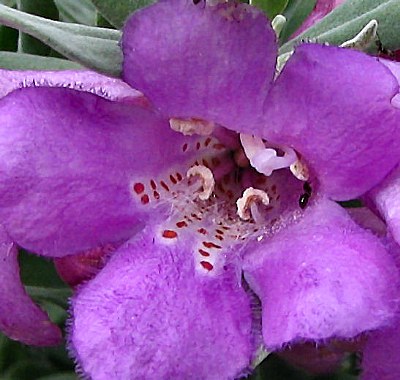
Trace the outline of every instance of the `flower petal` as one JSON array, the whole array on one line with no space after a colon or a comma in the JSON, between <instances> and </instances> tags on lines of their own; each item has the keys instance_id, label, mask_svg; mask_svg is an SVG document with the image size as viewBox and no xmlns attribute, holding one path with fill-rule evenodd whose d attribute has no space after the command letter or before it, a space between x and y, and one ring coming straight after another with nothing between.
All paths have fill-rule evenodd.
<instances>
[{"instance_id":1,"label":"flower petal","mask_svg":"<svg viewBox=\"0 0 400 380\"><path fill-rule=\"evenodd\" d=\"M400 166L398 166L384 181L373 189L368 195L374 202L385 221L388 226L388 228L396 241L400 244Z\"/></svg>"},{"instance_id":2,"label":"flower petal","mask_svg":"<svg viewBox=\"0 0 400 380\"><path fill-rule=\"evenodd\" d=\"M13 90L28 87L57 87L70 88L79 91L90 92L110 100L116 100L139 105L146 104L145 98L140 92L133 89L120 79L108 77L95 72L86 70L76 71L26 71L0 70L0 97L4 97Z\"/></svg>"},{"instance_id":3,"label":"flower petal","mask_svg":"<svg viewBox=\"0 0 400 380\"><path fill-rule=\"evenodd\" d=\"M392 327L374 332L369 335L367 343L363 352L363 357L362 366L363 370L361 380L398 380L400 372L400 363L399 359L400 351L400 319L398 319Z\"/></svg>"},{"instance_id":4,"label":"flower petal","mask_svg":"<svg viewBox=\"0 0 400 380\"><path fill-rule=\"evenodd\" d=\"M21 282L19 275L19 266L17 258L18 253L16 245L10 240L0 225L0 330L10 338L31 345L41 346L54 345L61 343L62 336L59 328L49 320L47 314L38 307L30 298L26 292Z\"/></svg>"},{"instance_id":5,"label":"flower petal","mask_svg":"<svg viewBox=\"0 0 400 380\"><path fill-rule=\"evenodd\" d=\"M400 314L396 319L389 327L372 332L368 337L363 353L362 367L363 369L361 380L396 380L399 378L400 370L399 356L400 352ZM400 248L390 235L382 241L396 261L398 267L400 267Z\"/></svg>"},{"instance_id":6,"label":"flower petal","mask_svg":"<svg viewBox=\"0 0 400 380\"><path fill-rule=\"evenodd\" d=\"M371 210L367 207L357 207L353 208L347 208L346 210L355 222L363 228L369 230L374 234L379 237L383 237L387 235L387 227L384 221Z\"/></svg>"},{"instance_id":7,"label":"flower petal","mask_svg":"<svg viewBox=\"0 0 400 380\"><path fill-rule=\"evenodd\" d=\"M259 134L275 143L290 146L299 151L314 171L326 195L336 200L344 200L354 198L370 189L386 176L400 159L400 130L398 122L400 111L391 105L391 99L398 93L398 84L395 78L386 67L374 58L361 53L340 48L309 44L299 46L275 83L265 103L265 127Z\"/></svg>"},{"instance_id":8,"label":"flower petal","mask_svg":"<svg viewBox=\"0 0 400 380\"><path fill-rule=\"evenodd\" d=\"M71 348L84 373L92 379L141 379L145 378L164 379L232 379L250 364L253 347L251 333L251 315L248 298L240 285L240 278L230 266L219 276L213 277L196 273L193 258L190 253L192 238L188 236L178 242L163 242L150 230L145 230L113 255L106 267L91 281L84 286L72 301Z\"/></svg>"},{"instance_id":9,"label":"flower petal","mask_svg":"<svg viewBox=\"0 0 400 380\"><path fill-rule=\"evenodd\" d=\"M393 261L377 238L354 223L343 208L328 200L319 200L316 204L306 209L303 218L295 224L289 226L266 243L254 248L244 267L246 280L262 301L263 309L263 336L268 349L276 349L289 342L294 343L305 340L324 340L328 338L351 338L366 330L377 328L389 322L397 308L397 301L398 272Z\"/></svg>"},{"instance_id":10,"label":"flower petal","mask_svg":"<svg viewBox=\"0 0 400 380\"><path fill-rule=\"evenodd\" d=\"M179 118L197 118L215 122L232 129L238 129L250 125L260 116L262 104L274 75L277 49L274 32L262 12L251 6L237 2L229 2L212 6L202 1L196 5L190 0L160 1L155 5L136 12L126 23L122 41L124 57L123 68L123 76L127 83L143 92L165 116Z\"/></svg>"},{"instance_id":11,"label":"flower petal","mask_svg":"<svg viewBox=\"0 0 400 380\"><path fill-rule=\"evenodd\" d=\"M142 108L108 101L94 95L61 88L28 88L13 92L0 100L0 219L13 241L32 252L52 256L61 256L86 250L104 244L125 241L133 235L139 227L138 221L164 216L161 212L149 215L150 208L143 207L134 191L134 184L136 180L158 175L174 165L184 164L187 154L182 151L182 145L189 140L169 129L168 124L149 111Z\"/></svg>"},{"instance_id":12,"label":"flower petal","mask_svg":"<svg viewBox=\"0 0 400 380\"><path fill-rule=\"evenodd\" d=\"M54 264L58 274L62 280L72 287L78 286L82 283L86 282L95 276L105 265L115 250L117 249L118 245L108 244L96 248L76 254L54 259Z\"/></svg>"}]
</instances>

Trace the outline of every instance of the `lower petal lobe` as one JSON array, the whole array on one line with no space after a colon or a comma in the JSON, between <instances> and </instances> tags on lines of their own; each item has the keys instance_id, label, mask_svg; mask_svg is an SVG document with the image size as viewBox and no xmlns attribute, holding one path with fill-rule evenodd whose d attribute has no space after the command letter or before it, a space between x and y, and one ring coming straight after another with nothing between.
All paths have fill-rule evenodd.
<instances>
[{"instance_id":1,"label":"lower petal lobe","mask_svg":"<svg viewBox=\"0 0 400 380\"><path fill-rule=\"evenodd\" d=\"M17 258L18 254L16 245L10 240L1 226L0 227L0 330L10 338L29 345L44 346L60 344L62 340L61 330L50 321L46 313L39 308L30 298L26 292L19 276L19 266Z\"/></svg>"},{"instance_id":2,"label":"lower petal lobe","mask_svg":"<svg viewBox=\"0 0 400 380\"><path fill-rule=\"evenodd\" d=\"M263 313L263 336L268 349L278 349L288 343L294 343L308 340L319 341L331 338L352 338L365 331L381 327L391 322L398 307L398 292L399 276L393 258L389 255L379 239L353 222L344 209L329 200L320 200L316 204L306 209L303 218L280 232L263 246L259 246L247 257L244 270L246 280L262 301Z\"/></svg>"},{"instance_id":3,"label":"lower petal lobe","mask_svg":"<svg viewBox=\"0 0 400 380\"><path fill-rule=\"evenodd\" d=\"M361 380L397 380L400 375L400 363L399 359L400 351L400 318L389 328L373 332L374 333L369 334L367 343L363 352L363 356L362 367L363 371L361 376Z\"/></svg>"},{"instance_id":4,"label":"lower petal lobe","mask_svg":"<svg viewBox=\"0 0 400 380\"><path fill-rule=\"evenodd\" d=\"M229 379L235 378L250 364L253 348L251 312L248 297L240 286L240 279L233 267L228 267L218 276L209 276L196 271L191 250L192 238L179 239L179 243L158 237L151 229L146 229L117 251L103 270L91 281L83 286L72 302L70 347L84 373L94 380L109 379Z\"/></svg>"}]
</instances>

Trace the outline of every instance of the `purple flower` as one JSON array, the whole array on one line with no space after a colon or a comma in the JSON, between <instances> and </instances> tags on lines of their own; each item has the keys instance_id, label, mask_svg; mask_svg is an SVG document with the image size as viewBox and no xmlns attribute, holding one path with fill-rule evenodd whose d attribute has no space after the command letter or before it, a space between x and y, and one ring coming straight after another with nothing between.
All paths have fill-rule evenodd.
<instances>
[{"instance_id":1,"label":"purple flower","mask_svg":"<svg viewBox=\"0 0 400 380\"><path fill-rule=\"evenodd\" d=\"M69 346L83 373L94 379L176 378L231 379L247 372L262 340L268 350L278 350L289 344L353 338L364 332L391 324L397 310L398 273L394 260L378 237L358 224L335 201L359 197L380 183L400 161L399 110L395 107L399 84L391 68L364 54L335 47L308 44L299 46L275 83L276 37L263 15L251 6L231 2L212 6L185 0L161 1L134 14L126 24L122 42L125 82L145 94L145 98L121 81L108 79L93 73L2 73L5 95L0 102L0 147L2 168L0 177L3 260L16 259L16 245L46 257L60 257L109 246L118 247L102 270L81 288L72 299ZM7 281L1 281L0 326L9 336L33 344L54 343L59 334L22 290L15 261L1 267ZM37 335L38 322L46 326ZM262 328L259 322L260 301L262 309ZM27 88L11 91L21 84Z\"/></svg>"}]
</instances>

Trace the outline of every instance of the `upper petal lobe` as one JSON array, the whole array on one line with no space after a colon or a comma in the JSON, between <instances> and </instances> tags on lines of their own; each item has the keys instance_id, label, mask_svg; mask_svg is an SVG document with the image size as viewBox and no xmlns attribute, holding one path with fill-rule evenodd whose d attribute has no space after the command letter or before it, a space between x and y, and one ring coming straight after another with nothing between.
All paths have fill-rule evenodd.
<instances>
[{"instance_id":1,"label":"upper petal lobe","mask_svg":"<svg viewBox=\"0 0 400 380\"><path fill-rule=\"evenodd\" d=\"M267 92L274 75L276 55L275 35L267 20L260 11L248 5L233 2L212 6L207 5L202 1L196 5L190 0L159 1L156 5L138 11L130 18L125 26L122 43L124 55L123 76L127 83L143 92L164 115L177 118L197 118L215 122L233 129L239 129L254 122L261 114L262 102Z\"/></svg>"},{"instance_id":2,"label":"upper petal lobe","mask_svg":"<svg viewBox=\"0 0 400 380\"><path fill-rule=\"evenodd\" d=\"M372 188L389 173L400 159L400 128L398 123L400 111L391 104L391 100L398 92L398 82L387 67L374 58L358 52L341 48L308 44L299 46L275 83L265 103L264 126L257 133L272 142L293 147L303 156L320 182L322 191L335 200L344 200L357 197Z\"/></svg>"}]
</instances>

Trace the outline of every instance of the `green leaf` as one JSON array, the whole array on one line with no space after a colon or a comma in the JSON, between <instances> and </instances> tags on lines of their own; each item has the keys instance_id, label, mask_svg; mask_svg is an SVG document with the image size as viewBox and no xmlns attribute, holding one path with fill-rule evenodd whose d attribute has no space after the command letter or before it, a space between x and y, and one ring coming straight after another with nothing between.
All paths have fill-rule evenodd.
<instances>
[{"instance_id":1,"label":"green leaf","mask_svg":"<svg viewBox=\"0 0 400 380\"><path fill-rule=\"evenodd\" d=\"M6 5L7 6L12 7L16 6L17 2L16 0L0 0L0 4Z\"/></svg>"},{"instance_id":2,"label":"green leaf","mask_svg":"<svg viewBox=\"0 0 400 380\"><path fill-rule=\"evenodd\" d=\"M40 17L27 14L2 5L0 5L0 23L20 30L37 38L51 47L62 55L87 67L114 76L118 76L121 71L122 54L118 44L121 35L120 31L103 28L92 27L84 25L72 24L49 20Z\"/></svg>"},{"instance_id":3,"label":"green leaf","mask_svg":"<svg viewBox=\"0 0 400 380\"><path fill-rule=\"evenodd\" d=\"M283 14L287 20L280 34L280 41L283 42L287 40L302 24L308 16L313 10L317 0L290 0Z\"/></svg>"},{"instance_id":4,"label":"green leaf","mask_svg":"<svg viewBox=\"0 0 400 380\"><path fill-rule=\"evenodd\" d=\"M119 29L123 26L125 21L130 14L135 11L146 6L151 4L155 2L155 0L121 0L113 2L109 0L92 0L94 4L102 15L114 26Z\"/></svg>"},{"instance_id":5,"label":"green leaf","mask_svg":"<svg viewBox=\"0 0 400 380\"><path fill-rule=\"evenodd\" d=\"M0 52L0 68L14 70L66 70L71 69L75 70L79 69L83 69L82 65L63 59L39 56L29 54L12 52Z\"/></svg>"},{"instance_id":6,"label":"green leaf","mask_svg":"<svg viewBox=\"0 0 400 380\"><path fill-rule=\"evenodd\" d=\"M67 288L61 289L44 287L30 286L26 286L26 289L29 295L35 300L40 302L43 301L49 302L59 306L65 309L68 307L68 299L72 294L71 289Z\"/></svg>"},{"instance_id":7,"label":"green leaf","mask_svg":"<svg viewBox=\"0 0 400 380\"><path fill-rule=\"evenodd\" d=\"M97 16L97 12L95 7L90 0L81 0L77 1L65 0L54 0L54 2L57 7L59 11L60 20L66 22L82 24L92 26L96 26Z\"/></svg>"},{"instance_id":8,"label":"green leaf","mask_svg":"<svg viewBox=\"0 0 400 380\"><path fill-rule=\"evenodd\" d=\"M370 20L375 19L378 21L378 33L384 47L391 50L397 50L400 46L400 9L399 0L348 0L342 5L338 7L318 23L314 25L294 39L283 45L280 50L280 54L291 50L295 44L300 42L303 39L315 39L319 43L327 42L334 45L339 45L345 41L350 39L356 35Z\"/></svg>"},{"instance_id":9,"label":"green leaf","mask_svg":"<svg viewBox=\"0 0 400 380\"><path fill-rule=\"evenodd\" d=\"M43 17L49 19L57 20L59 15L57 8L52 0L18 0L18 9L24 12L35 15ZM21 33L20 38L20 47L19 51L21 52L40 55L46 56L50 54L51 48L47 45L25 33Z\"/></svg>"},{"instance_id":10,"label":"green leaf","mask_svg":"<svg viewBox=\"0 0 400 380\"><path fill-rule=\"evenodd\" d=\"M5 51L17 51L18 45L18 41L19 33L15 29L9 28L5 26L0 26L0 50Z\"/></svg>"},{"instance_id":11,"label":"green leaf","mask_svg":"<svg viewBox=\"0 0 400 380\"><path fill-rule=\"evenodd\" d=\"M42 287L66 288L66 284L60 279L55 268L53 261L45 258L30 254L26 253L25 251L21 251L19 256L20 272L21 278L24 284L26 285Z\"/></svg>"},{"instance_id":12,"label":"green leaf","mask_svg":"<svg viewBox=\"0 0 400 380\"><path fill-rule=\"evenodd\" d=\"M272 21L275 16L279 14L282 14L288 4L289 0L254 0L250 3L255 6L256 6L264 11L270 20Z\"/></svg>"},{"instance_id":13,"label":"green leaf","mask_svg":"<svg viewBox=\"0 0 400 380\"><path fill-rule=\"evenodd\" d=\"M77 380L79 379L77 375L73 373L67 372L69 373L63 373L53 374L49 376L41 377L35 380Z\"/></svg>"}]
</instances>

